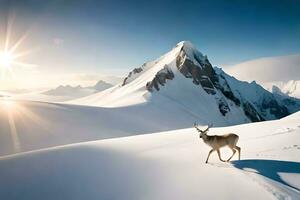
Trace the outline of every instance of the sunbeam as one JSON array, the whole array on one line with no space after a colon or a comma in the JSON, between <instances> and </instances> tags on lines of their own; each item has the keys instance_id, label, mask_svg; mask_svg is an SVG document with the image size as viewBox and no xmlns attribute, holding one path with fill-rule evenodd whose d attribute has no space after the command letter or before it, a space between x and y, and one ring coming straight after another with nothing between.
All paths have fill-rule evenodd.
<instances>
[{"instance_id":1,"label":"sunbeam","mask_svg":"<svg viewBox=\"0 0 300 200\"><path fill-rule=\"evenodd\" d=\"M5 43L4 52L8 52L10 40L11 38L11 34L14 18L15 20L15 15L12 15L12 17L9 17L7 23L6 38Z\"/></svg>"},{"instance_id":2,"label":"sunbeam","mask_svg":"<svg viewBox=\"0 0 300 200\"><path fill-rule=\"evenodd\" d=\"M23 151L24 151L25 146L23 149L22 146L22 140L20 139L20 135L22 132L22 130L20 130L20 127L27 127L26 125L30 120L30 124L34 124L36 126L40 127L42 131L41 133L45 132L49 132L50 126L49 122L44 119L39 115L38 115L31 110L27 108L20 102L13 100L9 98L3 98L5 99L0 99L0 107L1 111L5 118L6 118L7 122L8 131L13 150L16 153ZM26 137L31 137L31 139L34 139L34 136L32 134L31 136L27 135Z\"/></svg>"},{"instance_id":3,"label":"sunbeam","mask_svg":"<svg viewBox=\"0 0 300 200\"><path fill-rule=\"evenodd\" d=\"M15 51L22 43L27 37L29 32L26 32L13 46L9 49L9 53L13 54Z\"/></svg>"},{"instance_id":4,"label":"sunbeam","mask_svg":"<svg viewBox=\"0 0 300 200\"><path fill-rule=\"evenodd\" d=\"M10 130L11 137L15 153L17 153L21 151L21 147L18 133L15 122L13 114L11 110L8 110L8 119Z\"/></svg>"},{"instance_id":5,"label":"sunbeam","mask_svg":"<svg viewBox=\"0 0 300 200\"><path fill-rule=\"evenodd\" d=\"M17 104L13 101L9 99L4 99L0 101L0 105L2 109L5 113L6 111L9 128L10 135L14 152L17 153L21 151L21 147L20 143L19 136L15 121L15 117L17 106Z\"/></svg>"},{"instance_id":6,"label":"sunbeam","mask_svg":"<svg viewBox=\"0 0 300 200\"><path fill-rule=\"evenodd\" d=\"M35 65L18 60L19 58L27 55L31 53L32 53L32 49L28 49L24 51L18 52L18 49L26 39L29 34L28 30L25 34L24 34L18 39L17 39L15 43L12 43L12 37L13 25L15 17L15 15L10 16L7 21L6 32L4 48L0 49L0 68L1 78L2 80L7 79L12 79L12 81L14 76L13 74L13 70L12 70L14 66L18 66L26 68L34 68L37 66Z\"/></svg>"}]
</instances>

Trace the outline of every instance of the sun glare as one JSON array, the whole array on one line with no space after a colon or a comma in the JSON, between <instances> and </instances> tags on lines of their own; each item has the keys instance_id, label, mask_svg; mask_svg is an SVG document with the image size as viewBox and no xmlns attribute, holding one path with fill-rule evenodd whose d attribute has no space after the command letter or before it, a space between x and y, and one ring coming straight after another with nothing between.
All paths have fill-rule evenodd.
<instances>
[{"instance_id":1,"label":"sun glare","mask_svg":"<svg viewBox=\"0 0 300 200\"><path fill-rule=\"evenodd\" d=\"M17 39L11 37L12 33L12 28L14 17L13 18L9 18L7 22L6 33L6 37L4 41L4 45L2 49L0 46L0 73L1 77L0 80L8 80L15 81L14 74L15 69L19 70L18 69L18 67L25 68L35 67L36 65L29 64L19 60L22 57L32 52L32 49L27 49L20 52L20 47L28 35L28 32L25 32L21 37Z\"/></svg>"},{"instance_id":2,"label":"sun glare","mask_svg":"<svg viewBox=\"0 0 300 200\"><path fill-rule=\"evenodd\" d=\"M0 103L2 106L3 107L6 109L10 109L9 110L13 109L13 108L15 104L16 103L12 100L8 99L2 99L1 101L0 99Z\"/></svg>"},{"instance_id":3,"label":"sun glare","mask_svg":"<svg viewBox=\"0 0 300 200\"><path fill-rule=\"evenodd\" d=\"M0 67L5 68L9 68L11 65L13 61L13 55L9 53L5 52L0 52Z\"/></svg>"}]
</instances>

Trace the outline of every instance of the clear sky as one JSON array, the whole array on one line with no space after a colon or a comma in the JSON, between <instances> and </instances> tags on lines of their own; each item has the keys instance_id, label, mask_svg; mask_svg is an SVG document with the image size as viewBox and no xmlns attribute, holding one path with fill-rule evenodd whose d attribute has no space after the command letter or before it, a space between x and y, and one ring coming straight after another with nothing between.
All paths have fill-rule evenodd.
<instances>
[{"instance_id":1,"label":"clear sky","mask_svg":"<svg viewBox=\"0 0 300 200\"><path fill-rule=\"evenodd\" d=\"M31 51L18 60L35 65L18 66L12 67L14 74L14 82L6 80L1 82L2 89L6 87L44 87L70 83L89 84L104 75L125 75L129 70L142 64L146 61L156 58L169 50L181 40L190 40L202 53L206 54L213 65L226 66L261 57L289 55L300 53L300 1L294 0L279 1L273 0L268 1L260 0L239 1L235 0L211 1L144 0L50 0L46 1L38 0L0 0L0 44L4 47L8 28L7 23L11 24L10 46L14 45L23 35L27 35L15 52Z\"/></svg>"}]
</instances>

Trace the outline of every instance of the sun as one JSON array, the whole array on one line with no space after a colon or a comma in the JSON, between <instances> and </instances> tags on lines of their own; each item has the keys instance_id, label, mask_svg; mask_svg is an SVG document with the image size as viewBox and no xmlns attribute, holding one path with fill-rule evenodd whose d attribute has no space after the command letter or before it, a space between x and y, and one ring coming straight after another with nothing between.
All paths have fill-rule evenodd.
<instances>
[{"instance_id":1,"label":"sun","mask_svg":"<svg viewBox=\"0 0 300 200\"><path fill-rule=\"evenodd\" d=\"M10 35L12 35L12 29L13 21L14 17L12 18L9 17L7 22L6 31L4 42L4 46L1 48L0 46L0 81L4 81L2 80L9 81L7 80L12 81L18 80L15 78L15 73L13 72L17 71L19 72L25 69L31 69L35 67L37 66L20 60L20 58L24 57L32 52L32 49L26 49L20 52L20 47L24 41L27 37L29 32L26 32L18 38L14 38Z\"/></svg>"},{"instance_id":2,"label":"sun","mask_svg":"<svg viewBox=\"0 0 300 200\"><path fill-rule=\"evenodd\" d=\"M6 68L6 69L11 67L11 63L12 64L14 59L12 54L7 52L0 52L0 67L2 68Z\"/></svg>"}]
</instances>

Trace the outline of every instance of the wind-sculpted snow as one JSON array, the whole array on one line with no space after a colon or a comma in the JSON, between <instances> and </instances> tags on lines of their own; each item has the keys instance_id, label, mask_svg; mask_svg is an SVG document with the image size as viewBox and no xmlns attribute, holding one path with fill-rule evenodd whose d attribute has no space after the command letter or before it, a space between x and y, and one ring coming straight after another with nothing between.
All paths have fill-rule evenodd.
<instances>
[{"instance_id":1,"label":"wind-sculpted snow","mask_svg":"<svg viewBox=\"0 0 300 200\"><path fill-rule=\"evenodd\" d=\"M33 200L46 199L70 200L89 199L122 199L126 200L155 199L173 199L178 200L189 199L240 200L238 199L254 200L283 199L296 200L300 199L300 142L300 112L283 119L266 122L255 123L229 127L211 128L209 134L221 134L232 132L239 135L240 139L238 143L242 150L242 160L238 161L236 155L231 163L223 163L218 160L216 153L213 153L208 164L204 164L209 148L199 138L197 131L191 128L159 133L82 143L52 148L0 158L0 199L10 200L27 199ZM224 148L221 155L224 159L229 157L232 152Z\"/></svg>"}]
</instances>

